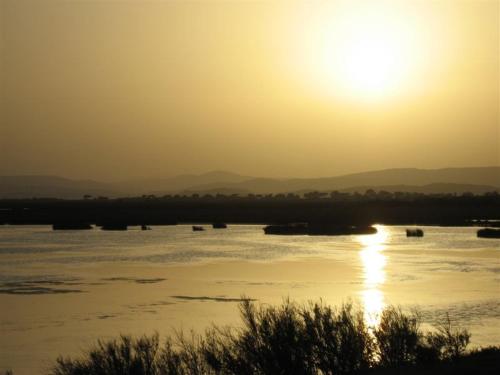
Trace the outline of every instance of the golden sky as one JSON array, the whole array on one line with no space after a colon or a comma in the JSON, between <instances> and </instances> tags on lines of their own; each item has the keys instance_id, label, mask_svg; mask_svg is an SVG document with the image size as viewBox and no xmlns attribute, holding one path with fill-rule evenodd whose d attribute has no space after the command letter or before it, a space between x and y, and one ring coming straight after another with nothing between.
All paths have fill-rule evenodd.
<instances>
[{"instance_id":1,"label":"golden sky","mask_svg":"<svg viewBox=\"0 0 500 375\"><path fill-rule=\"evenodd\" d=\"M420 0L380 1L223 1L79 0L0 0L0 174L50 174L70 177L111 180L140 176L162 176L219 169L260 176L323 176L394 167L436 167L500 165L500 82L499 1Z\"/></svg>"}]
</instances>

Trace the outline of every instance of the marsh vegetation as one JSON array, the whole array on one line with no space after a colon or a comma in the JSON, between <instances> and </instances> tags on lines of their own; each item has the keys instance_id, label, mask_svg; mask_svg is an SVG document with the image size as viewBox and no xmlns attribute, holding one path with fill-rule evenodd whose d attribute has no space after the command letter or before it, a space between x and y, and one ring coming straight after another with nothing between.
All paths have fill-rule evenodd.
<instances>
[{"instance_id":1,"label":"marsh vegetation","mask_svg":"<svg viewBox=\"0 0 500 375\"><path fill-rule=\"evenodd\" d=\"M421 329L419 311L405 312L397 307L389 306L381 313L379 325L370 328L365 322L363 310L348 303L335 308L319 302L300 305L286 300L279 306L261 305L244 298L239 306L242 323L239 328L213 326L201 334L186 335L179 333L174 337L169 337L162 342L158 334L136 338L124 336L108 341L101 341L79 358L59 357L47 374L54 375L97 375L236 374L366 374L407 373L467 373L472 369L476 373L491 373L498 370L499 348L489 348L478 351L466 351L471 336L467 330L458 326L446 315L439 326L427 333Z\"/></svg>"}]
</instances>

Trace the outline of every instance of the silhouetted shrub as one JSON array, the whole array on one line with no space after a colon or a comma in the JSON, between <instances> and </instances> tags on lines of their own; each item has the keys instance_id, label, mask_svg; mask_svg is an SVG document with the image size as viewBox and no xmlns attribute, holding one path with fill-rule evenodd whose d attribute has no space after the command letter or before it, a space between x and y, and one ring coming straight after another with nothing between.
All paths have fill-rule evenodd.
<instances>
[{"instance_id":1,"label":"silhouetted shrub","mask_svg":"<svg viewBox=\"0 0 500 375\"><path fill-rule=\"evenodd\" d=\"M363 311L356 309L350 304L345 304L335 309L320 303L310 303L304 306L286 300L279 306L258 305L245 298L239 306L243 325L239 328L212 327L202 335L191 334L188 338L179 333L175 339L169 338L161 345L157 334L134 339L128 336L122 336L117 340L100 342L81 359L58 358L49 374L53 375L181 375L222 374L226 375L275 374L295 374L306 375L319 374L344 375L366 373L376 374L380 371L398 371L403 368L412 371L422 365L448 363L450 359L463 358L470 336L466 330L453 328L449 318L434 333L424 334L420 331L418 314L414 312L409 314L403 313L400 308L388 307L381 315L380 324L375 328L369 329L364 322Z\"/></svg>"},{"instance_id":2,"label":"silhouetted shrub","mask_svg":"<svg viewBox=\"0 0 500 375\"><path fill-rule=\"evenodd\" d=\"M229 330L213 330L208 333L204 342L204 348L205 358L214 370L222 373L233 374L311 374L315 373L315 367L312 358L312 350L311 343L307 336L301 307L286 300L281 306L258 307L247 299L240 304L240 311L244 326L236 333Z\"/></svg>"},{"instance_id":3,"label":"silhouetted shrub","mask_svg":"<svg viewBox=\"0 0 500 375\"><path fill-rule=\"evenodd\" d=\"M449 360L455 360L461 356L465 352L470 340L470 333L465 329L455 326L453 326L448 313L447 313L444 321L438 325L436 333L429 333L426 338L430 346L434 348L440 353L440 359Z\"/></svg>"},{"instance_id":4,"label":"silhouetted shrub","mask_svg":"<svg viewBox=\"0 0 500 375\"><path fill-rule=\"evenodd\" d=\"M98 341L97 346L89 351L85 358L75 360L59 357L51 373L55 375L116 375L121 374L148 375L154 375L158 374L159 344L159 338L157 334L150 337L144 336L137 339L133 339L128 336L121 336L120 339L106 342Z\"/></svg>"},{"instance_id":5,"label":"silhouetted shrub","mask_svg":"<svg viewBox=\"0 0 500 375\"><path fill-rule=\"evenodd\" d=\"M422 340L422 334L419 328L419 318L416 312L409 315L403 313L400 308L392 307L388 307L382 312L380 324L375 328L374 333L378 350L380 365L391 368L396 367L400 367L415 364L417 357L417 350Z\"/></svg>"},{"instance_id":6,"label":"silhouetted shrub","mask_svg":"<svg viewBox=\"0 0 500 375\"><path fill-rule=\"evenodd\" d=\"M362 311L354 311L351 304L342 305L338 310L317 303L301 310L305 324L305 334L312 352L315 370L319 370L325 374L350 374L363 369L369 368L373 362L374 342L365 324Z\"/></svg>"}]
</instances>

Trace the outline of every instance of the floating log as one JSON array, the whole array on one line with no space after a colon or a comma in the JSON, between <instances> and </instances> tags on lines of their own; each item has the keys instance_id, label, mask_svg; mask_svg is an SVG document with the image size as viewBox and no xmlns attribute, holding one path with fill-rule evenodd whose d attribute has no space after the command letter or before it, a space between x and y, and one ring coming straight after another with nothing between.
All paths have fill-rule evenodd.
<instances>
[{"instance_id":1,"label":"floating log","mask_svg":"<svg viewBox=\"0 0 500 375\"><path fill-rule=\"evenodd\" d=\"M377 233L377 229L371 226L341 226L326 224L317 224L295 223L290 224L278 225L269 225L264 228L265 234L282 235L330 235L334 236L341 235L356 235L373 234Z\"/></svg>"},{"instance_id":2,"label":"floating log","mask_svg":"<svg viewBox=\"0 0 500 375\"><path fill-rule=\"evenodd\" d=\"M57 223L52 225L52 229L55 230L86 230L93 229L92 225L91 225L87 223Z\"/></svg>"},{"instance_id":3,"label":"floating log","mask_svg":"<svg viewBox=\"0 0 500 375\"><path fill-rule=\"evenodd\" d=\"M201 226L192 226L192 230L195 231L204 231L205 229Z\"/></svg>"},{"instance_id":4,"label":"floating log","mask_svg":"<svg viewBox=\"0 0 500 375\"><path fill-rule=\"evenodd\" d=\"M225 229L227 228L227 224L219 222L215 222L217 223L213 223L212 226L213 229Z\"/></svg>"},{"instance_id":5,"label":"floating log","mask_svg":"<svg viewBox=\"0 0 500 375\"><path fill-rule=\"evenodd\" d=\"M263 228L265 234L280 235L308 235L308 225L305 223L290 223L292 224L276 225L269 225Z\"/></svg>"},{"instance_id":6,"label":"floating log","mask_svg":"<svg viewBox=\"0 0 500 375\"><path fill-rule=\"evenodd\" d=\"M101 228L102 230L115 231L125 231L128 229L128 225L127 224L119 223L106 223L108 224L103 224Z\"/></svg>"},{"instance_id":7,"label":"floating log","mask_svg":"<svg viewBox=\"0 0 500 375\"><path fill-rule=\"evenodd\" d=\"M477 237L484 238L500 238L500 229L490 228L484 228L477 231Z\"/></svg>"},{"instance_id":8,"label":"floating log","mask_svg":"<svg viewBox=\"0 0 500 375\"><path fill-rule=\"evenodd\" d=\"M422 229L418 228L414 229L406 229L406 236L409 237L423 237L424 235L424 233Z\"/></svg>"},{"instance_id":9,"label":"floating log","mask_svg":"<svg viewBox=\"0 0 500 375\"><path fill-rule=\"evenodd\" d=\"M369 235L377 233L377 228L370 226L342 226L327 224L308 224L308 235L330 235L334 236L343 235Z\"/></svg>"}]
</instances>

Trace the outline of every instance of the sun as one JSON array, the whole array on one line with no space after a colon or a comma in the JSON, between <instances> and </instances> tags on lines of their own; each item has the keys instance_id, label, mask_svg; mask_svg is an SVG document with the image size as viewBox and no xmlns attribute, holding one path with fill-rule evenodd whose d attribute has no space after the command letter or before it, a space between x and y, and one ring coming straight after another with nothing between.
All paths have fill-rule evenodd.
<instances>
[{"instance_id":1,"label":"sun","mask_svg":"<svg viewBox=\"0 0 500 375\"><path fill-rule=\"evenodd\" d=\"M364 2L362 7L354 1L341 8L335 8L319 16L308 38L309 68L315 81L337 96L371 100L384 98L400 94L409 88L415 80L419 62L422 57L418 28L407 11L393 6L382 7L379 2L372 6Z\"/></svg>"},{"instance_id":2,"label":"sun","mask_svg":"<svg viewBox=\"0 0 500 375\"><path fill-rule=\"evenodd\" d=\"M385 96L395 93L404 87L405 81L411 79L411 68L414 56L412 49L415 45L411 40L407 26L397 20L380 13L348 16L333 29L334 35L324 41L324 48L323 55L326 73L334 83L348 94L364 97L376 97Z\"/></svg>"},{"instance_id":3,"label":"sun","mask_svg":"<svg viewBox=\"0 0 500 375\"><path fill-rule=\"evenodd\" d=\"M405 57L404 48L398 41L397 35L392 34L383 28L376 30L359 30L344 41L337 45L334 57L336 58L336 79L344 88L357 94L374 95L388 94L398 88L398 85L402 84L406 74L408 62Z\"/></svg>"}]
</instances>

